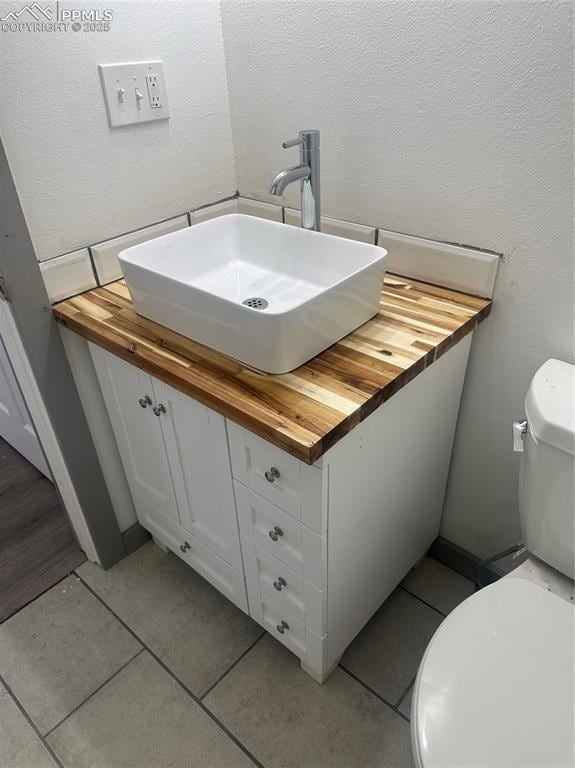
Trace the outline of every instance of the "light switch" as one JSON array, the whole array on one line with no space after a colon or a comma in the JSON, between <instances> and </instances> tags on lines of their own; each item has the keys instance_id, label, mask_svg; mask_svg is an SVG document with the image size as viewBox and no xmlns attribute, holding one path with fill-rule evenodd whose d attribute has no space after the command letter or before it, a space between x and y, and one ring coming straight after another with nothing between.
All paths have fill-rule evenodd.
<instances>
[{"instance_id":1,"label":"light switch","mask_svg":"<svg viewBox=\"0 0 575 768\"><path fill-rule=\"evenodd\" d=\"M167 119L169 115L167 95L162 61L148 61L98 65L110 127L114 127Z\"/></svg>"}]
</instances>

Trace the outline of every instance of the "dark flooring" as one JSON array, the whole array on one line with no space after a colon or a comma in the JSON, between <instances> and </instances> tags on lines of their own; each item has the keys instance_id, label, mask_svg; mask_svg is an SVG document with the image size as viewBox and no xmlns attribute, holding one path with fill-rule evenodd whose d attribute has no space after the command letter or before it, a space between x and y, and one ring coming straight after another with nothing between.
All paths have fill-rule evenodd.
<instances>
[{"instance_id":1,"label":"dark flooring","mask_svg":"<svg viewBox=\"0 0 575 768\"><path fill-rule=\"evenodd\" d=\"M33 466L0 437L0 623L56 583L87 559L80 549L53 485Z\"/></svg>"}]
</instances>

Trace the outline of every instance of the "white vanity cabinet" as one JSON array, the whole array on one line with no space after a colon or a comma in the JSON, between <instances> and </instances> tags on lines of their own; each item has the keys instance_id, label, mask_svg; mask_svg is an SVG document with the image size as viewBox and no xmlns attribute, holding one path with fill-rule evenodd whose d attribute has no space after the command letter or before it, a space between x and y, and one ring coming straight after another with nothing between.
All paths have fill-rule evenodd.
<instances>
[{"instance_id":1,"label":"white vanity cabinet","mask_svg":"<svg viewBox=\"0 0 575 768\"><path fill-rule=\"evenodd\" d=\"M343 437L311 466L92 343L90 349L140 522L161 543L174 551L300 658L303 668L320 682L326 678L352 640L406 574L424 554L438 534L457 416L471 340L470 333Z\"/></svg>"},{"instance_id":2,"label":"white vanity cabinet","mask_svg":"<svg viewBox=\"0 0 575 768\"><path fill-rule=\"evenodd\" d=\"M248 612L225 423L223 417L96 345L90 344L90 350L126 475L140 522L157 540L174 551L241 608Z\"/></svg>"}]
</instances>

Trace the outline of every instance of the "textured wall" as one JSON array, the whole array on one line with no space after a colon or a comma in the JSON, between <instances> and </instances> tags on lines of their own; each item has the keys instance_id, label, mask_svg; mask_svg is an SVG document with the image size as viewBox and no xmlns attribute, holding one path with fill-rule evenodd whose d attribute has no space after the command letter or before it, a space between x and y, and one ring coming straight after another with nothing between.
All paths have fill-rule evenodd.
<instances>
[{"instance_id":1,"label":"textured wall","mask_svg":"<svg viewBox=\"0 0 575 768\"><path fill-rule=\"evenodd\" d=\"M113 8L114 16L110 32L25 33L0 32L0 130L38 257L44 259L178 213L199 204L233 193L236 188L219 4L209 0L157 2L98 2L84 6ZM109 130L97 65L118 61L157 59L163 59L171 116L168 122ZM23 3L1 1L0 17Z\"/></svg>"},{"instance_id":2,"label":"textured wall","mask_svg":"<svg viewBox=\"0 0 575 768\"><path fill-rule=\"evenodd\" d=\"M572 51L570 2L467 1L283 2L223 0L223 23L238 184L243 195L263 196L275 172L297 160L297 152L281 150L281 140L294 136L301 127L322 130L322 188L325 213L419 235L479 246L504 252L492 316L476 335L464 394L442 532L445 537L482 556L510 543L518 535L517 488L518 456L511 453L511 420L522 415L524 393L536 368L550 356L573 360L572 121Z\"/></svg>"}]
</instances>

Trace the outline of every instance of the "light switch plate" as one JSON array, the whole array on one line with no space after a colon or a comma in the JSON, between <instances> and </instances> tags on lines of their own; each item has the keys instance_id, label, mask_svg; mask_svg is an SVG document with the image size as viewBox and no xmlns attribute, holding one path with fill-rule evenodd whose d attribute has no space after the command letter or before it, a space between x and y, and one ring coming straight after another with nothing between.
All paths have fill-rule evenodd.
<instances>
[{"instance_id":1,"label":"light switch plate","mask_svg":"<svg viewBox=\"0 0 575 768\"><path fill-rule=\"evenodd\" d=\"M110 127L116 127L166 119L170 116L162 61L133 62L98 65Z\"/></svg>"}]
</instances>

